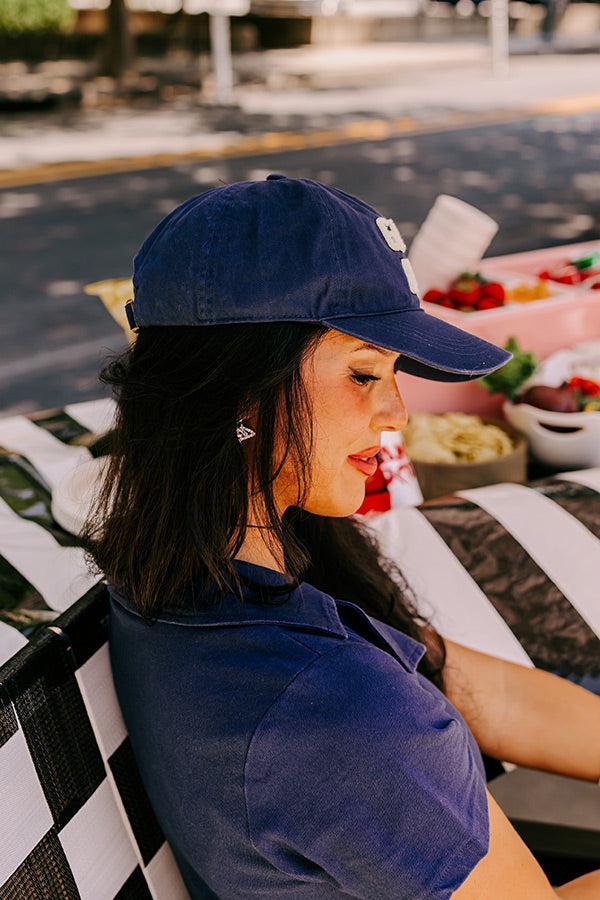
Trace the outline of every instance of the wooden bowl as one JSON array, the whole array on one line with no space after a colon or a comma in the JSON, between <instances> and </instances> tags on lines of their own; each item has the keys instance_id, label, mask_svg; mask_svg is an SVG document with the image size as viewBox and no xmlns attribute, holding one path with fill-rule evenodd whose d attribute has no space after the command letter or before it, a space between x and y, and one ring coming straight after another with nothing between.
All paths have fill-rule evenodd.
<instances>
[{"instance_id":1,"label":"wooden bowl","mask_svg":"<svg viewBox=\"0 0 600 900\"><path fill-rule=\"evenodd\" d=\"M508 482L524 484L527 480L527 457L528 443L526 437L507 422L503 420L481 416L483 424L494 424L501 428L510 436L514 443L513 451L501 457L483 462L432 463L411 459L425 500L448 495L460 490L474 488L502 482Z\"/></svg>"}]
</instances>

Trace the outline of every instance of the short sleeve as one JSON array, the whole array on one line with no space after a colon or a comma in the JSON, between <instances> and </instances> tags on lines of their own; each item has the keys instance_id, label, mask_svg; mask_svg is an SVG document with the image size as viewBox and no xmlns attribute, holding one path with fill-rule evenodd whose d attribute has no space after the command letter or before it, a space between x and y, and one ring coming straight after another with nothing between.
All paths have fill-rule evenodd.
<instances>
[{"instance_id":1,"label":"short sleeve","mask_svg":"<svg viewBox=\"0 0 600 900\"><path fill-rule=\"evenodd\" d=\"M370 645L351 642L318 657L299 673L272 705L255 730L248 749L245 773L245 789L250 838L257 850L279 870L297 878L323 883L356 897L378 900L447 900L489 850L489 824L485 781L476 764L464 721L435 686L433 692L422 686L420 674L405 671L391 655Z\"/></svg>"}]
</instances>

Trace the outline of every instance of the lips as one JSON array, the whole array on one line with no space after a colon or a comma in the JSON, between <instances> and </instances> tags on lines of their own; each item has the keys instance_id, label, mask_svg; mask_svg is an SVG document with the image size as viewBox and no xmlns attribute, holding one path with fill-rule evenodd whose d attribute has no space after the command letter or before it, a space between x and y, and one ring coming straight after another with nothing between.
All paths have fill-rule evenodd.
<instances>
[{"instance_id":1,"label":"lips","mask_svg":"<svg viewBox=\"0 0 600 900\"><path fill-rule=\"evenodd\" d=\"M374 475L377 470L378 464L376 456L380 449L380 446L372 446L356 454L350 455L347 458L350 465L369 476Z\"/></svg>"},{"instance_id":2,"label":"lips","mask_svg":"<svg viewBox=\"0 0 600 900\"><path fill-rule=\"evenodd\" d=\"M349 464L363 473L369 476L374 475L378 467L378 461L374 456L368 460L364 460L350 456L346 459L348 459Z\"/></svg>"},{"instance_id":3,"label":"lips","mask_svg":"<svg viewBox=\"0 0 600 900\"><path fill-rule=\"evenodd\" d=\"M374 456L380 451L380 445L375 445L377 446L372 446L351 455L353 457L365 457L369 458Z\"/></svg>"}]
</instances>

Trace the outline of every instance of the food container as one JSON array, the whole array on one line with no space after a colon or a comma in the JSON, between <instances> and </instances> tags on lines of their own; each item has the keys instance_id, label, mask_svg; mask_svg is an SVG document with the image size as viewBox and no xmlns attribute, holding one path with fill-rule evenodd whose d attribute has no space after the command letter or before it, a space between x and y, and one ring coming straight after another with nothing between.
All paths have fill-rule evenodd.
<instances>
[{"instance_id":1,"label":"food container","mask_svg":"<svg viewBox=\"0 0 600 900\"><path fill-rule=\"evenodd\" d=\"M498 223L484 212L460 199L449 195L439 194L424 222L412 241L408 256L422 294L439 281L447 281L459 272L476 266L482 258L498 229Z\"/></svg>"},{"instance_id":2,"label":"food container","mask_svg":"<svg viewBox=\"0 0 600 900\"><path fill-rule=\"evenodd\" d=\"M600 245L600 241L596 240L566 245L561 245L550 248L483 259L481 263L490 274L500 274L504 271L517 272L524 275L536 275L541 271L555 268L570 259L577 259L598 251ZM579 292L587 289L585 282L574 285L558 285L573 291Z\"/></svg>"},{"instance_id":3,"label":"food container","mask_svg":"<svg viewBox=\"0 0 600 900\"><path fill-rule=\"evenodd\" d=\"M542 409L531 403L513 403L506 398L503 402L503 412L506 418L527 437L534 457L547 465L563 469L592 467L600 465L600 411L586 411L570 412ZM600 340L587 340L556 352L543 359L529 378L520 386L519 395L523 396L525 391L541 385L554 389L568 383L573 376L587 378L596 384L600 379Z\"/></svg>"},{"instance_id":4,"label":"food container","mask_svg":"<svg viewBox=\"0 0 600 900\"><path fill-rule=\"evenodd\" d=\"M422 304L427 312L502 347L510 336L514 336L521 346L528 349L541 359L556 351L586 340L600 337L600 291L557 285L561 294L552 298L524 303L511 303L508 307L474 313L463 313L432 304ZM502 419L504 395L490 393L478 381L449 383L435 382L398 372L396 376L399 389L409 410L419 410L437 413L455 410ZM529 252L485 259L481 263L482 272L501 280L503 273L531 275L568 257L582 256L599 245L594 241Z\"/></svg>"},{"instance_id":5,"label":"food container","mask_svg":"<svg viewBox=\"0 0 600 900\"><path fill-rule=\"evenodd\" d=\"M594 467L600 465L600 412L578 412L568 413L543 410L526 403L513 404L510 400L506 399L503 404L503 412L508 422L525 435L535 458L546 465L564 470Z\"/></svg>"},{"instance_id":6,"label":"food container","mask_svg":"<svg viewBox=\"0 0 600 900\"><path fill-rule=\"evenodd\" d=\"M423 300L423 306L427 312L432 312L436 309L443 309L447 316L448 320L462 327L464 322L471 318L504 319L512 314L513 319L521 314L521 307L535 302L537 310L543 306L555 307L560 303L567 303L580 295L580 288L574 293L574 286L568 286L548 280L545 281L547 296L534 299L506 299L502 305L490 309L480 310L473 307L465 310L449 308L436 303ZM501 271L488 268L483 261L476 271L488 281L501 283L507 295L522 286L531 289L541 283L536 275L520 273L513 270L505 269ZM448 287L446 283L437 285L440 290Z\"/></svg>"},{"instance_id":7,"label":"food container","mask_svg":"<svg viewBox=\"0 0 600 900\"><path fill-rule=\"evenodd\" d=\"M425 500L448 495L460 490L474 488L496 483L507 482L524 484L527 480L527 440L522 433L507 422L500 419L481 416L482 423L496 425L502 429L513 439L515 446L511 452L495 459L483 462L438 463L424 462L411 458Z\"/></svg>"}]
</instances>

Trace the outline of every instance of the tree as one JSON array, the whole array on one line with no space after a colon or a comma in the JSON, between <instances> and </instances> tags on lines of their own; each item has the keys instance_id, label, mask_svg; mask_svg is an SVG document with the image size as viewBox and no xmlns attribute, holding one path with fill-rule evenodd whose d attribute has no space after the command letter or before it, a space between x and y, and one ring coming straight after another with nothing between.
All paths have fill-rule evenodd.
<instances>
[{"instance_id":1,"label":"tree","mask_svg":"<svg viewBox=\"0 0 600 900\"><path fill-rule=\"evenodd\" d=\"M68 32L72 27L76 18L76 11L69 7L68 0L0 0L0 32L8 34L17 34L31 32Z\"/></svg>"},{"instance_id":2,"label":"tree","mask_svg":"<svg viewBox=\"0 0 600 900\"><path fill-rule=\"evenodd\" d=\"M120 81L133 62L134 54L133 41L129 25L129 11L125 0L110 0L110 4L107 10L107 28L101 63L101 74L108 75Z\"/></svg>"}]
</instances>

